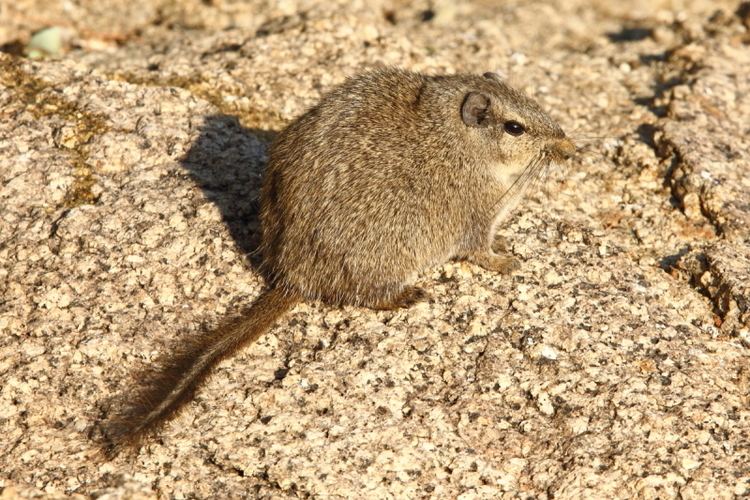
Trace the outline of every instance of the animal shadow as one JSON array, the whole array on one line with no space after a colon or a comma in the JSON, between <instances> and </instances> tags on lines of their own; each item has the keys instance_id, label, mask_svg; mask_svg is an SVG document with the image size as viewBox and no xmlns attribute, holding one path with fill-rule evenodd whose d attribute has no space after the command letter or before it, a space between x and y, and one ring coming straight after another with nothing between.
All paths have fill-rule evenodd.
<instances>
[{"instance_id":1,"label":"animal shadow","mask_svg":"<svg viewBox=\"0 0 750 500\"><path fill-rule=\"evenodd\" d=\"M256 251L260 242L259 201L262 174L266 164L269 146L276 135L276 131L246 128L241 125L237 118L229 115L218 114L205 117L201 126L199 136L180 162L204 193L207 199L216 205L238 248L245 254L247 263L257 270L260 261ZM94 424L87 430L89 438L101 446L106 457L114 456L116 448L111 447L105 428L108 417L116 407L128 404L129 393L125 392L112 395L98 402L96 406L97 417ZM134 380L142 380L149 376L150 367L142 367Z\"/></svg>"},{"instance_id":2,"label":"animal shadow","mask_svg":"<svg viewBox=\"0 0 750 500\"><path fill-rule=\"evenodd\" d=\"M262 174L267 162L268 149L277 131L248 128L243 127L235 116L221 114L206 116L199 136L181 161L182 166L188 171L195 182L203 191L207 199L216 205L237 246L247 258L249 264L257 269L259 256L256 251L260 242L259 201Z\"/></svg>"}]
</instances>

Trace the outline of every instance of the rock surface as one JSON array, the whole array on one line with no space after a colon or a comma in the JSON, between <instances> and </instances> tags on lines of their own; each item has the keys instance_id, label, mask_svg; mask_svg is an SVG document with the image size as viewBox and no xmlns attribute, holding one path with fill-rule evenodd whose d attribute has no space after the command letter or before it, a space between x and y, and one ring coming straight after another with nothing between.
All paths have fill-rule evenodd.
<instances>
[{"instance_id":1,"label":"rock surface","mask_svg":"<svg viewBox=\"0 0 750 500\"><path fill-rule=\"evenodd\" d=\"M183 497L320 498L731 498L750 495L750 79L750 4L724 1L631 1L612 6L597 2L359 2L122 1L65 3L59 10L39 0L0 5L0 179L0 497L104 496L108 498ZM432 300L397 313L301 304L260 341L220 366L186 409L138 453L103 459L90 439L130 374L184 335L193 335L251 302L263 285L248 256L257 244L257 195L267 147L277 131L347 75L381 63L434 72L498 70L538 99L583 148L578 157L527 202L501 231L523 267L511 277L494 275L466 263L448 263L420 277ZM67 29L65 55L34 62L19 56L31 33L51 24Z\"/></svg>"}]
</instances>

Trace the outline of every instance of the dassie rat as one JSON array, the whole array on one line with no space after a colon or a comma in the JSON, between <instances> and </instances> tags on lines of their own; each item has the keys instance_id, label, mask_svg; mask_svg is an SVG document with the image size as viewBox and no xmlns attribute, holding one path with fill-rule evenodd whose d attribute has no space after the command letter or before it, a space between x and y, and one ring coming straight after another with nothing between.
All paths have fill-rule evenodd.
<instances>
[{"instance_id":1,"label":"dassie rat","mask_svg":"<svg viewBox=\"0 0 750 500\"><path fill-rule=\"evenodd\" d=\"M378 309L404 308L425 296L413 283L420 272L453 258L466 259L491 271L508 272L516 263L510 256L492 251L495 230L523 193L544 175L548 166L573 153L574 147L557 124L530 98L508 86L496 74L441 76L429 76L398 69L379 69L345 81L280 133L272 146L261 192L262 270L269 286L242 316L201 337L181 342L155 369L140 377L122 410L106 423L103 431L111 449L141 436L174 413L187 400L215 363L258 337L297 302L319 300L332 305L350 304Z\"/></svg>"}]
</instances>

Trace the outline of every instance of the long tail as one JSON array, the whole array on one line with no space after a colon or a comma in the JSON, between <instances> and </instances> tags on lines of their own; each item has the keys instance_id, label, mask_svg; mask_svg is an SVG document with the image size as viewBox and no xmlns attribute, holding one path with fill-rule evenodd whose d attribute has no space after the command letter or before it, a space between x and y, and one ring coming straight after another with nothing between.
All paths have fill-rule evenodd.
<instances>
[{"instance_id":1,"label":"long tail","mask_svg":"<svg viewBox=\"0 0 750 500\"><path fill-rule=\"evenodd\" d=\"M206 377L214 365L240 348L254 341L268 330L278 318L296 304L300 299L296 296L275 288L263 293L240 318L231 321L204 335L185 341L181 340L174 351L166 356L154 367L142 373L136 378L138 386L134 390L134 396L129 394L121 410L104 424L103 429L105 449L110 453L116 453L122 445L138 443L142 437L170 418L185 403L191 399L196 388Z\"/></svg>"}]
</instances>

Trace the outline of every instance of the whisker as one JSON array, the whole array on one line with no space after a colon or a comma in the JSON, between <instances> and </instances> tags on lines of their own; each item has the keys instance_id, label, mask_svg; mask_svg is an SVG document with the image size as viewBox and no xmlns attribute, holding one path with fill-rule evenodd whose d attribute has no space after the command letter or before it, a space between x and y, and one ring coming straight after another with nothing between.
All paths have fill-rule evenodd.
<instances>
[{"instance_id":1,"label":"whisker","mask_svg":"<svg viewBox=\"0 0 750 500\"><path fill-rule=\"evenodd\" d=\"M527 191L532 193L536 192L538 187L544 184L547 179L549 172L551 168L552 164L551 162L542 162L538 170L538 174L534 176L529 187ZM545 192L546 195L546 189Z\"/></svg>"},{"instance_id":2,"label":"whisker","mask_svg":"<svg viewBox=\"0 0 750 500\"><path fill-rule=\"evenodd\" d=\"M591 142L589 143L585 143L578 146L576 146L576 152L582 152L589 151L597 149L600 145L600 143Z\"/></svg>"},{"instance_id":3,"label":"whisker","mask_svg":"<svg viewBox=\"0 0 750 500\"><path fill-rule=\"evenodd\" d=\"M576 127L576 128L568 131L566 135L569 137L577 137L575 136L584 137L600 137L605 138L602 136L598 136L587 133L584 127Z\"/></svg>"},{"instance_id":4,"label":"whisker","mask_svg":"<svg viewBox=\"0 0 750 500\"><path fill-rule=\"evenodd\" d=\"M538 156L533 158L514 182L511 186L509 190L513 189L517 186L521 188L531 179L532 179L534 175L542 161L544 153L540 153Z\"/></svg>"},{"instance_id":5,"label":"whisker","mask_svg":"<svg viewBox=\"0 0 750 500\"><path fill-rule=\"evenodd\" d=\"M595 140L610 140L621 139L623 136L605 135L596 135L588 133L585 129L581 130L585 127L576 127L575 129L568 131L567 135L570 139L574 141Z\"/></svg>"},{"instance_id":6,"label":"whisker","mask_svg":"<svg viewBox=\"0 0 750 500\"><path fill-rule=\"evenodd\" d=\"M496 211L502 208L503 205L512 205L515 200L528 190L523 187L528 182L533 182L539 171L539 167L544 165L543 160L546 155L542 152L537 156L531 159L529 163L502 196L495 206Z\"/></svg>"},{"instance_id":7,"label":"whisker","mask_svg":"<svg viewBox=\"0 0 750 500\"><path fill-rule=\"evenodd\" d=\"M587 142L585 141L591 142L609 140L620 140L622 137L608 136L568 136L574 142Z\"/></svg>"}]
</instances>

